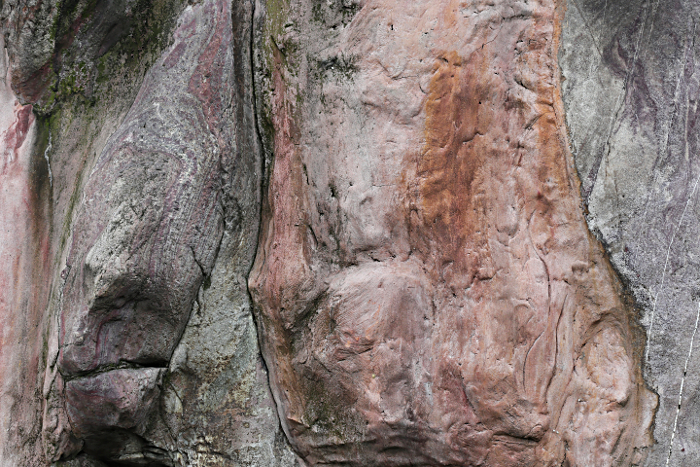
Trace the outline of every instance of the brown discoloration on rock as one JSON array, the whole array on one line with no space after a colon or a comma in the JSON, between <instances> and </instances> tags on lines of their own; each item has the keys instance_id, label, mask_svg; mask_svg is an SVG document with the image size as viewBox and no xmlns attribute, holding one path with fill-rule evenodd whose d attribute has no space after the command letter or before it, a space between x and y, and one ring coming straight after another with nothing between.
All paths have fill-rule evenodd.
<instances>
[{"instance_id":1,"label":"brown discoloration on rock","mask_svg":"<svg viewBox=\"0 0 700 467\"><path fill-rule=\"evenodd\" d=\"M416 6L380 0L365 4L346 29L320 46L292 33L273 35L274 43L292 42L296 48L286 50L299 69L276 61L274 102L294 102L295 110L273 113L275 162L259 252L250 285L259 308L266 356L285 428L298 452L310 463L512 465L597 465L630 464L636 450L649 442L646 432L653 403L641 380L631 308L622 299L622 288L583 219L562 118L556 60L560 8L553 2L444 3ZM300 49L309 56L331 49L340 56L354 56L356 71L347 81L312 81L313 64L293 52ZM290 24L305 21L304 6L289 15ZM364 217L365 202L372 204L373 214Z\"/></svg>"},{"instance_id":2,"label":"brown discoloration on rock","mask_svg":"<svg viewBox=\"0 0 700 467\"><path fill-rule=\"evenodd\" d=\"M488 109L490 80L489 65L482 52L476 52L464 59L453 51L440 55L435 66L425 107L426 116L425 129L426 146L418 163L415 182L418 186L417 213L420 219L413 228L415 233L414 241L422 249L430 250L429 242L439 246L441 257L435 259L438 272L450 265L450 274L460 278L464 285L469 284L480 267L479 258L471 252L489 248L481 228L483 211L480 201L481 186L484 182L483 161L491 155L479 143L478 139L487 133L492 115ZM426 239L425 231L429 232Z\"/></svg>"}]
</instances>

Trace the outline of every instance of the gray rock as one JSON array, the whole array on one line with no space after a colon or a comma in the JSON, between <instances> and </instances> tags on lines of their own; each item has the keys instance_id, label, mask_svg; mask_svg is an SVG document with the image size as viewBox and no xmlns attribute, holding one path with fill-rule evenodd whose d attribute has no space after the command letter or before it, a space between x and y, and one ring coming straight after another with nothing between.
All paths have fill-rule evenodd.
<instances>
[{"instance_id":1,"label":"gray rock","mask_svg":"<svg viewBox=\"0 0 700 467\"><path fill-rule=\"evenodd\" d=\"M3 133L3 153L15 150L13 171L3 171L3 189L3 219L21 214L3 234L2 258L22 258L0 276L5 291L0 297L0 317L3 323L0 365L2 430L0 434L0 465L121 465L239 465L292 466L297 462L281 431L259 350L246 282L253 260L258 234L262 165L254 114L251 60L253 2L203 1L187 7L181 2L47 2L5 2L0 17L3 35L10 43L0 62L3 79L2 129L18 129ZM26 193L34 196L27 212Z\"/></svg>"},{"instance_id":2,"label":"gray rock","mask_svg":"<svg viewBox=\"0 0 700 467\"><path fill-rule=\"evenodd\" d=\"M700 409L700 353L696 337L700 300L700 249L697 242L700 234L700 186L699 130L696 126L700 79L697 60L700 55L697 26L700 10L698 2L679 0L612 2L576 0L569 3L564 24L560 64L564 79L563 94L571 140L588 212L589 226L605 244L614 265L633 294L639 307L639 319L646 331L644 374L649 387L659 394L659 405L654 427L655 444L646 462L647 466L697 465L700 461L697 420Z\"/></svg>"}]
</instances>

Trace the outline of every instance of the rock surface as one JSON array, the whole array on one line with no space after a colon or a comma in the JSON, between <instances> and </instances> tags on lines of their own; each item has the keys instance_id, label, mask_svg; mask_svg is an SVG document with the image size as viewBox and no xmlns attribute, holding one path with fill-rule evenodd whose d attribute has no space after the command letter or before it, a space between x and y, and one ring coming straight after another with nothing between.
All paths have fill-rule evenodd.
<instances>
[{"instance_id":1,"label":"rock surface","mask_svg":"<svg viewBox=\"0 0 700 467\"><path fill-rule=\"evenodd\" d=\"M3 190L3 216L8 216L1 251L18 265L3 271L3 282L26 295L3 293L3 301L2 396L3 429L0 439L2 465L232 465L292 466L296 461L279 427L257 341L246 280L255 251L259 215L262 162L255 127L250 50L253 7L251 2L203 1L189 7L176 0L167 2L6 3L3 8L3 28L12 41L2 68L16 74L2 95L12 111L3 115L3 128L10 128L2 148L25 151L6 160L20 168L4 175ZM35 220L48 245L41 250L27 240ZM36 210L25 209L41 187L47 193ZM42 55L25 44L45 41L50 52ZM33 260L53 279L38 283ZM32 179L30 163L40 164L41 171ZM34 188L39 174L49 183ZM40 302L23 304L30 297Z\"/></svg>"},{"instance_id":2,"label":"rock surface","mask_svg":"<svg viewBox=\"0 0 700 467\"><path fill-rule=\"evenodd\" d=\"M696 333L700 314L698 301L700 212L698 183L700 142L697 124L700 77L698 65L700 54L697 25L700 15L700 6L694 1L606 2L578 0L567 10L560 63L564 78L563 94L576 162L582 181L582 192L587 204L589 226L606 243L612 261L643 311L642 322L646 331L644 374L649 387L660 395L654 426L655 444L646 462L647 466L675 466L696 465L700 460L697 420L700 409L700 355Z\"/></svg>"},{"instance_id":3,"label":"rock surface","mask_svg":"<svg viewBox=\"0 0 700 467\"><path fill-rule=\"evenodd\" d=\"M0 466L241 466L354 465L570 466L696 465L700 458L696 427L700 358L694 350L698 319L695 236L697 216L695 24L700 11L693 1L503 0L199 0L4 0L0 12Z\"/></svg>"},{"instance_id":4,"label":"rock surface","mask_svg":"<svg viewBox=\"0 0 700 467\"><path fill-rule=\"evenodd\" d=\"M556 57L563 10L553 2L402 2L378 0L324 5L302 1L267 5L267 20L260 37L259 89L269 90L262 99L270 152L274 153L258 255L250 279L281 422L295 449L309 464L396 465L627 465L641 461L656 401L640 375L643 340L632 309L599 244L590 235L580 207L579 188L568 148Z\"/></svg>"},{"instance_id":5,"label":"rock surface","mask_svg":"<svg viewBox=\"0 0 700 467\"><path fill-rule=\"evenodd\" d=\"M0 358L0 456L2 465L22 465L21 458L35 462L41 458L41 447L27 441L40 436L41 418L41 373L45 356L42 351L43 332L35 324L42 321L48 296L35 292L34 278L47 276L49 234L45 220L47 215L46 202L49 182L46 162L32 156L38 131L31 105L22 105L10 87L12 80L7 54L0 36L0 266Z\"/></svg>"}]
</instances>

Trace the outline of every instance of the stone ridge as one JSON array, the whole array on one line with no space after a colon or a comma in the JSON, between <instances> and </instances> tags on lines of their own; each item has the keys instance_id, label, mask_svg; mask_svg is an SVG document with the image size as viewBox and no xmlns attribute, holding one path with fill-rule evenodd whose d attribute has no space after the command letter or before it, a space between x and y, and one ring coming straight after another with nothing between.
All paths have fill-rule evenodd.
<instances>
[{"instance_id":1,"label":"stone ridge","mask_svg":"<svg viewBox=\"0 0 700 467\"><path fill-rule=\"evenodd\" d=\"M377 465L629 465L642 460L655 403L640 374L642 340L618 279L586 226L566 136L556 60L563 8L554 2L401 2L378 0L355 5L353 16L341 20L341 3L320 7L310 2L270 2L260 45L263 68L257 87L271 90L262 109L274 158L263 216L262 238L250 282L262 334L262 344L283 426L294 448L310 464Z\"/></svg>"}]
</instances>

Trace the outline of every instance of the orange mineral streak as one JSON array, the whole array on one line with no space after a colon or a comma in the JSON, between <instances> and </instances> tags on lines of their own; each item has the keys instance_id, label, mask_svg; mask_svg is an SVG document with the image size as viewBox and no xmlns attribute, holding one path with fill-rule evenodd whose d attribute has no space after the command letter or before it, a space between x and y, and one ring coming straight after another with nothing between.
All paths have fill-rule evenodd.
<instances>
[{"instance_id":1,"label":"orange mineral streak","mask_svg":"<svg viewBox=\"0 0 700 467\"><path fill-rule=\"evenodd\" d=\"M488 64L481 53L475 53L464 60L454 51L442 55L436 63L425 108L426 113L425 132L426 145L417 170L417 177L419 181L423 226L419 238L424 238L423 230L429 230L429 237L442 257L437 258L439 269L452 262L457 263L456 272L471 279L478 267L477 259L469 252L486 247L485 238L480 228L483 211L479 194L484 183L482 170L487 153L480 148L478 139L487 132L493 115L486 108L489 84L487 73Z\"/></svg>"},{"instance_id":2,"label":"orange mineral streak","mask_svg":"<svg viewBox=\"0 0 700 467\"><path fill-rule=\"evenodd\" d=\"M412 242L434 280L448 290L436 293L439 313L436 337L448 354L454 353L453 330L462 330L460 363L444 359L437 365L434 381L449 392L461 382L478 422L496 433L539 442L535 450L491 449L488 459L491 465L517 461L525 464L569 461L574 465L610 465L615 458L629 461L639 456L638 449L650 442L646 429L625 431L621 424L634 420L638 427L648 426L653 399L642 383L633 309L621 299L624 291L597 241L590 235L581 211L579 190L566 137L556 61L561 9L552 5L548 15L536 15L522 27L518 40L493 40L463 56L454 50L438 55L425 106L425 145L416 167L416 181L409 182ZM443 403L458 413L459 399L449 396ZM611 443L606 449L594 449L600 442ZM580 435L597 433L592 439Z\"/></svg>"}]
</instances>

